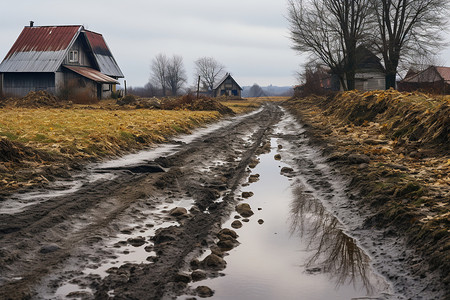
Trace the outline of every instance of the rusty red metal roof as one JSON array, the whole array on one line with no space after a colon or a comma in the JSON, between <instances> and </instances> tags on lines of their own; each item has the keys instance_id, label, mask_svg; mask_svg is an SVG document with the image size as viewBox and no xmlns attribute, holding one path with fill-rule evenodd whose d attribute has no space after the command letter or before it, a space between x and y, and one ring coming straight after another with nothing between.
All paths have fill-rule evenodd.
<instances>
[{"instance_id":1,"label":"rusty red metal roof","mask_svg":"<svg viewBox=\"0 0 450 300\"><path fill-rule=\"evenodd\" d=\"M446 81L450 82L450 67L436 67L437 72L438 72L444 81Z\"/></svg>"},{"instance_id":2,"label":"rusty red metal roof","mask_svg":"<svg viewBox=\"0 0 450 300\"><path fill-rule=\"evenodd\" d=\"M0 65L0 72L55 72L61 65L67 52L69 47L78 36L84 26L41 26L37 27L25 27Z\"/></svg>"},{"instance_id":3,"label":"rusty red metal roof","mask_svg":"<svg viewBox=\"0 0 450 300\"><path fill-rule=\"evenodd\" d=\"M39 72L56 72L62 65L69 49L78 38L85 39L90 49L86 49L87 51L91 50L95 60L101 73L117 78L123 78L124 76L107 45L102 35L94 32L85 30L83 26L78 25L72 26L47 26L25 27L0 65L0 72L28 72L32 73Z\"/></svg>"},{"instance_id":4,"label":"rusty red metal roof","mask_svg":"<svg viewBox=\"0 0 450 300\"><path fill-rule=\"evenodd\" d=\"M439 81L443 80L447 82L450 82L450 67L441 67L431 66L426 69L412 76L407 77L402 81L404 82L415 83L430 83Z\"/></svg>"},{"instance_id":5,"label":"rusty red metal roof","mask_svg":"<svg viewBox=\"0 0 450 300\"><path fill-rule=\"evenodd\" d=\"M20 52L29 52L33 51L40 52L65 50L70 45L76 34L82 26L41 26L39 27L25 27L12 47L6 56L7 59L15 53Z\"/></svg>"},{"instance_id":6,"label":"rusty red metal roof","mask_svg":"<svg viewBox=\"0 0 450 300\"><path fill-rule=\"evenodd\" d=\"M106 83L119 84L119 81L104 74L94 69L88 67L72 66L66 65L63 67L65 67L82 76L99 83Z\"/></svg>"}]
</instances>

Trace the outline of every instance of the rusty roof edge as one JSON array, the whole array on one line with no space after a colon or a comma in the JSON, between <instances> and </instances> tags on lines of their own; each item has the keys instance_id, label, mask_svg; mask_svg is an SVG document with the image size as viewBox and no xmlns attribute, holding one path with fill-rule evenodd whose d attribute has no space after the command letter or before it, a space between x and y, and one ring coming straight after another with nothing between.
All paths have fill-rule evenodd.
<instances>
[{"instance_id":1,"label":"rusty roof edge","mask_svg":"<svg viewBox=\"0 0 450 300\"><path fill-rule=\"evenodd\" d=\"M124 78L124 75L117 62L115 59L114 55L113 55L111 50L103 35L99 33L85 29L84 31L87 32L89 32L100 35L102 37L103 41L111 55L110 57L114 63L116 68L117 68L120 73L121 76L118 77ZM99 60L98 62L97 54L95 53L91 44L91 42L87 36L87 34L85 37L88 45L95 58L97 66L98 66L99 70L101 69L100 64Z\"/></svg>"}]
</instances>

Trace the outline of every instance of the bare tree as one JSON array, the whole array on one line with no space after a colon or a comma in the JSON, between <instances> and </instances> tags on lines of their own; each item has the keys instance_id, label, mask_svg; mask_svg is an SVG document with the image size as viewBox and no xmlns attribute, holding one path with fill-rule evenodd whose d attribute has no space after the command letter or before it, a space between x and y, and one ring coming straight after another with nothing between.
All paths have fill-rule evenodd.
<instances>
[{"instance_id":1,"label":"bare tree","mask_svg":"<svg viewBox=\"0 0 450 300\"><path fill-rule=\"evenodd\" d=\"M212 90L215 83L218 79L224 75L225 71L225 66L220 63L211 57L201 57L195 61L196 74L195 78L200 76L203 86L206 86L210 92Z\"/></svg>"},{"instance_id":2,"label":"bare tree","mask_svg":"<svg viewBox=\"0 0 450 300\"><path fill-rule=\"evenodd\" d=\"M304 67L304 71L302 73L298 73L299 78L302 84L301 96L316 95L323 95L329 92L332 87L333 82L331 75L325 67L315 62L307 62Z\"/></svg>"},{"instance_id":3,"label":"bare tree","mask_svg":"<svg viewBox=\"0 0 450 300\"><path fill-rule=\"evenodd\" d=\"M248 97L265 97L267 96L264 91L258 84L254 83L254 84L250 89L248 95Z\"/></svg>"},{"instance_id":4,"label":"bare tree","mask_svg":"<svg viewBox=\"0 0 450 300\"><path fill-rule=\"evenodd\" d=\"M379 50L383 57L386 71L386 89L393 87L395 88L397 69L401 59L413 56L419 56L428 53L432 53L439 49L442 44L442 31L447 22L448 16L449 2L445 0L371 0L372 6L376 15L376 19L378 27L375 37L375 47Z\"/></svg>"},{"instance_id":5,"label":"bare tree","mask_svg":"<svg viewBox=\"0 0 450 300\"><path fill-rule=\"evenodd\" d=\"M355 85L356 55L356 47L364 41L368 19L370 13L369 0L288 0L288 20L290 23L291 39L294 44L293 49L310 54L312 59L319 61L329 67L332 73L337 75L344 89L354 89Z\"/></svg>"},{"instance_id":6,"label":"bare tree","mask_svg":"<svg viewBox=\"0 0 450 300\"><path fill-rule=\"evenodd\" d=\"M167 86L171 91L172 96L176 96L178 92L182 87L187 80L184 66L182 57L178 55L172 55L174 56L170 59L168 61L166 73L166 82Z\"/></svg>"},{"instance_id":7,"label":"bare tree","mask_svg":"<svg viewBox=\"0 0 450 300\"><path fill-rule=\"evenodd\" d=\"M167 84L167 72L169 61L165 54L160 53L152 60L151 69L151 78L154 83L161 86L163 96L166 96Z\"/></svg>"}]
</instances>

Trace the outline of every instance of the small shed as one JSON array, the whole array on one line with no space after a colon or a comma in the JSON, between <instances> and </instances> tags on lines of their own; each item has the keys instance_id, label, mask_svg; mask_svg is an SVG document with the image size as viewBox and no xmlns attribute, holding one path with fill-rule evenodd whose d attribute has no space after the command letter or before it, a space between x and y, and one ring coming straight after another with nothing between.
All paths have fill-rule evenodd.
<instances>
[{"instance_id":1,"label":"small shed","mask_svg":"<svg viewBox=\"0 0 450 300\"><path fill-rule=\"evenodd\" d=\"M34 26L31 21L29 26L25 27L0 65L0 95L22 97L31 91L44 90L54 94L59 94L68 89L81 90L95 98L104 98L109 97L119 83L118 78L124 78L123 74L101 34L87 30L82 25L68 26Z\"/></svg>"},{"instance_id":2,"label":"small shed","mask_svg":"<svg viewBox=\"0 0 450 300\"><path fill-rule=\"evenodd\" d=\"M426 69L420 72L408 72L407 76L402 80L398 83L398 87L399 91L409 91L419 90L425 92L443 94L450 94L450 67L445 67L431 66Z\"/></svg>"},{"instance_id":3,"label":"small shed","mask_svg":"<svg viewBox=\"0 0 450 300\"><path fill-rule=\"evenodd\" d=\"M233 78L230 73L227 73L218 83L214 85L213 89L214 97L225 96L232 97L241 98L241 93L242 89L239 85Z\"/></svg>"}]
</instances>

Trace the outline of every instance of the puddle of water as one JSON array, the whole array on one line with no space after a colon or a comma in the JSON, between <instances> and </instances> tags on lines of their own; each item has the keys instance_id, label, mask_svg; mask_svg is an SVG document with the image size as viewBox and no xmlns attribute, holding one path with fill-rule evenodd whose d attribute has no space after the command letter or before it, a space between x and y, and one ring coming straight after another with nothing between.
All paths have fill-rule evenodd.
<instances>
[{"instance_id":1,"label":"puddle of water","mask_svg":"<svg viewBox=\"0 0 450 300\"><path fill-rule=\"evenodd\" d=\"M55 298L57 299L66 297L71 293L81 292L88 294L93 292L90 290L73 283L76 279L81 279L87 276L97 275L101 278L107 277L109 268L119 267L127 263L140 264L152 264L146 259L157 254L146 248L153 245L150 239L154 236L156 231L161 228L164 228L180 224L174 220L167 220L168 212L175 207L184 207L189 211L194 205L194 199L182 199L171 203L164 203L159 205L155 208L148 212L148 218L140 223L128 223L126 226L130 232L118 234L103 243L103 247L108 253L109 258L99 262L88 262L86 267L80 271L83 274L65 280L54 293L41 292L41 296L48 298ZM133 238L138 236L145 238L145 244L138 246L133 246L126 242L128 239ZM75 266L70 266L65 271L67 272ZM93 257L98 259L98 255L94 253ZM78 270L80 267L74 267ZM151 226L146 225L151 224Z\"/></svg>"},{"instance_id":2,"label":"puddle of water","mask_svg":"<svg viewBox=\"0 0 450 300\"><path fill-rule=\"evenodd\" d=\"M194 290L197 286L206 285L215 291L213 298L218 299L373 299L390 299L390 286L383 278L372 270L369 257L358 247L354 239L344 233L338 220L328 213L310 191L305 191L300 187L294 188L298 182L280 175L281 168L287 166L281 161L275 161L274 156L277 152L276 139L272 139L272 153L261 155L260 162L252 172L260 175L260 180L246 187L244 191L252 191L254 195L242 202L249 203L254 213L248 223L243 222L243 227L235 230L239 236L240 245L229 252L225 259L228 267L222 272L225 276L204 280L191 285ZM231 228L236 212L227 223L223 224L222 228ZM183 296L178 299L187 299L191 296ZM261 218L265 222L261 224L257 223Z\"/></svg>"},{"instance_id":3,"label":"puddle of water","mask_svg":"<svg viewBox=\"0 0 450 300\"><path fill-rule=\"evenodd\" d=\"M85 178L77 177L72 181L56 181L51 184L47 190L31 192L24 194L15 194L9 199L0 203L0 213L7 214L15 214L23 211L29 207L46 201L50 199L74 193L82 187L86 183L93 183L102 180L112 180L117 176L108 172L103 174L94 174L84 175Z\"/></svg>"}]
</instances>

